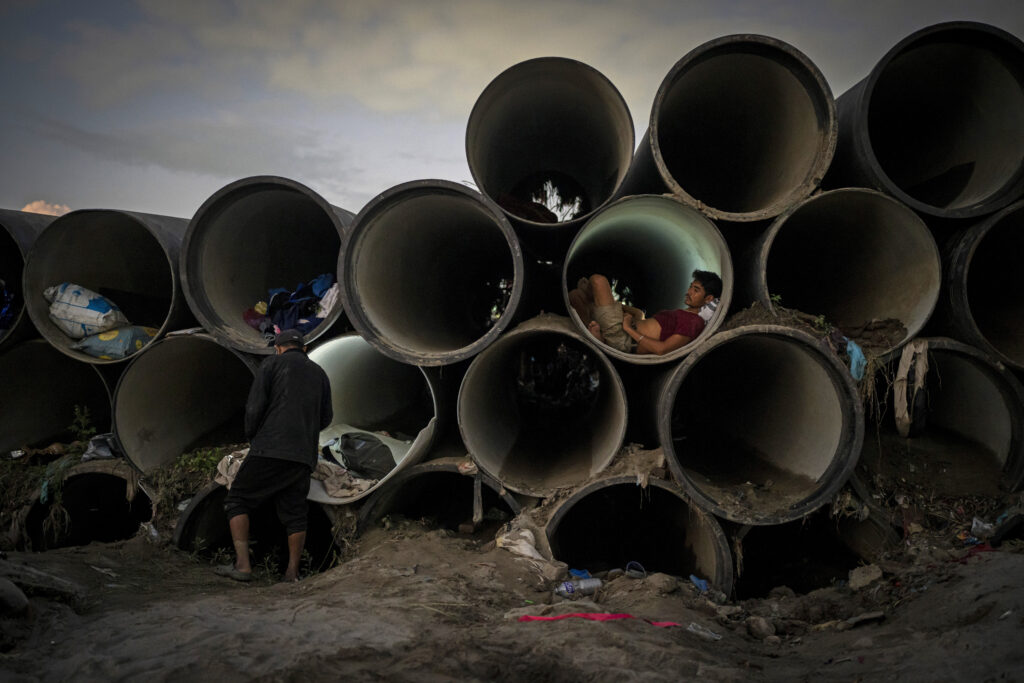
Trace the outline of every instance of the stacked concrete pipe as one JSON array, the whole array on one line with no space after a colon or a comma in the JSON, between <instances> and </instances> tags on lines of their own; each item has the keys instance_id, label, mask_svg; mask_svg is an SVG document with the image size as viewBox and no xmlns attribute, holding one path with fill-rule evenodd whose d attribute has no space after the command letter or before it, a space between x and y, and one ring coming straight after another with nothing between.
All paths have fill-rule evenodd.
<instances>
[{"instance_id":1,"label":"stacked concrete pipe","mask_svg":"<svg viewBox=\"0 0 1024 683\"><path fill-rule=\"evenodd\" d=\"M346 311L355 329L380 352L401 362L424 366L450 365L472 357L492 343L515 320L525 277L523 254L509 222L498 206L475 191L450 181L422 180L398 185L377 196L362 209L345 237L338 265Z\"/></svg>"},{"instance_id":2,"label":"stacked concrete pipe","mask_svg":"<svg viewBox=\"0 0 1024 683\"><path fill-rule=\"evenodd\" d=\"M824 504L848 480L860 452L864 434L863 407L848 371L821 341L802 331L777 325L749 325L718 333L684 359L663 381L658 401L658 427L661 444L673 475L697 506L731 522L755 525L778 524L798 519Z\"/></svg>"},{"instance_id":3,"label":"stacked concrete pipe","mask_svg":"<svg viewBox=\"0 0 1024 683\"><path fill-rule=\"evenodd\" d=\"M662 364L677 361L710 336L725 318L732 297L733 285L733 268L727 244L712 221L674 198L662 195L638 195L619 199L593 216L574 239L566 255L563 271L563 297L569 311L568 292L576 286L578 278L600 273L629 287L635 299L634 304L652 315L659 310L685 308L684 299L695 269L717 272L723 281L723 290L717 311L697 341L663 356L626 353L600 343L601 350L611 357L633 364ZM585 321L573 312L571 319L579 333L589 336Z\"/></svg>"},{"instance_id":4,"label":"stacked concrete pipe","mask_svg":"<svg viewBox=\"0 0 1024 683\"><path fill-rule=\"evenodd\" d=\"M76 410L87 412L91 425L101 432L110 431L111 396L103 377L95 366L77 362L45 341L34 339L17 344L0 355L0 453L22 448L44 446L71 436L69 428L76 419Z\"/></svg>"},{"instance_id":5,"label":"stacked concrete pipe","mask_svg":"<svg viewBox=\"0 0 1024 683\"><path fill-rule=\"evenodd\" d=\"M126 359L101 359L71 348L78 341L66 335L49 318L49 303L42 294L48 288L68 281L108 297L118 305L132 324L157 328L156 340L170 331L188 327L195 323L182 294L178 273L179 249L187 223L184 219L118 210L98 209L73 211L56 219L36 238L25 264L23 283L26 309L32 321L43 337L60 351L78 360L101 365L121 363Z\"/></svg>"},{"instance_id":6,"label":"stacked concrete pipe","mask_svg":"<svg viewBox=\"0 0 1024 683\"><path fill-rule=\"evenodd\" d=\"M480 469L513 491L532 496L548 496L557 489L578 485L600 472L610 463L622 444L628 413L623 386L612 364L597 348L591 337L580 335L565 317L548 314L526 321L506 334L473 360L463 378L458 397L458 424L467 450ZM578 353L592 363L593 375L588 378L572 378L591 382L595 393L590 401L577 401L558 406L529 406L523 396L523 370L534 358L554 351ZM550 372L544 379L556 383L567 380ZM558 384L557 391L567 387L563 384Z\"/></svg>"},{"instance_id":7,"label":"stacked concrete pipe","mask_svg":"<svg viewBox=\"0 0 1024 683\"><path fill-rule=\"evenodd\" d=\"M51 216L11 210L0 209L0 280L4 280L7 291L14 295L15 305L18 309L13 318L13 325L5 331L0 331L0 348L7 347L37 334L25 309L22 283L25 260L31 247L41 232L55 219Z\"/></svg>"},{"instance_id":8,"label":"stacked concrete pipe","mask_svg":"<svg viewBox=\"0 0 1024 683\"><path fill-rule=\"evenodd\" d=\"M953 22L931 25L906 37L887 52L867 76L836 100L840 125L839 146L826 183L831 186L871 187L891 195L920 213L943 218L971 218L991 213L1013 202L1024 190L1024 73L1024 42L999 28L972 22Z\"/></svg>"},{"instance_id":9,"label":"stacked concrete pipe","mask_svg":"<svg viewBox=\"0 0 1024 683\"><path fill-rule=\"evenodd\" d=\"M682 489L671 483L652 477L642 489L634 476L605 476L590 482L556 505L545 528L545 533L553 558L567 563L571 567L585 567L593 571L626 567L629 562L638 561L648 573L661 572L684 577L692 574L707 580L717 589L727 594L731 593L733 584L733 562L727 539L715 518L695 508Z\"/></svg>"},{"instance_id":10,"label":"stacked concrete pipe","mask_svg":"<svg viewBox=\"0 0 1024 683\"><path fill-rule=\"evenodd\" d=\"M495 77L479 96L470 114L466 134L466 156L473 180L482 193L503 206L527 252L536 258L557 263L580 226L615 195L629 167L633 155L634 133L632 118L621 94L605 76L586 64L566 58L546 57L518 63ZM565 200L574 189L582 195L579 212L556 223L543 222L520 206L512 206L503 198L514 197L528 205L524 187L550 179Z\"/></svg>"},{"instance_id":11,"label":"stacked concrete pipe","mask_svg":"<svg viewBox=\"0 0 1024 683\"><path fill-rule=\"evenodd\" d=\"M440 425L446 418L443 398L446 392L439 386L440 378L423 368L401 363L382 354L357 334L349 333L319 344L309 352L310 359L322 366L330 379L332 391L333 422L320 436L321 443L347 433L365 433L384 438L395 460L393 470L364 491L341 499L330 496L318 480L311 482L310 499L326 504L352 503L370 494L389 480L426 457L433 447Z\"/></svg>"},{"instance_id":12,"label":"stacked concrete pipe","mask_svg":"<svg viewBox=\"0 0 1024 683\"><path fill-rule=\"evenodd\" d=\"M899 319L906 329L905 334L884 351L891 351L918 334L934 310L942 284L941 258L933 236L919 216L899 202L877 191L857 188L846 188L811 196L779 216L754 244L745 261L746 288L751 298L772 312L775 308L773 297L781 297L781 306L823 316L841 330L852 330L874 320Z\"/></svg>"},{"instance_id":13,"label":"stacked concrete pipe","mask_svg":"<svg viewBox=\"0 0 1024 683\"><path fill-rule=\"evenodd\" d=\"M273 354L273 349L261 333L244 322L243 313L261 300L267 300L269 289L292 288L325 273L336 274L338 252L343 235L352 221L353 213L329 204L313 190L293 180L274 176L254 176L233 182L217 191L202 204L190 222L182 244L181 279L189 305L204 328L224 343L238 350L254 354ZM305 336L310 343L327 332L345 313L339 303L320 324Z\"/></svg>"},{"instance_id":14,"label":"stacked concrete pipe","mask_svg":"<svg viewBox=\"0 0 1024 683\"><path fill-rule=\"evenodd\" d=\"M257 366L257 360L222 344L209 334L201 333L171 336L154 343L130 362L118 382L113 404L113 424L114 432L127 458L145 475L172 462L183 453L198 447L244 442L244 414L247 397Z\"/></svg>"},{"instance_id":15,"label":"stacked concrete pipe","mask_svg":"<svg viewBox=\"0 0 1024 683\"><path fill-rule=\"evenodd\" d=\"M772 218L810 194L819 185L833 157L837 136L835 105L827 80L807 57L787 43L766 36L744 34L721 37L698 46L674 65L657 90L651 112L649 127L635 155L620 194L669 192L713 218L736 222L748 222Z\"/></svg>"}]
</instances>

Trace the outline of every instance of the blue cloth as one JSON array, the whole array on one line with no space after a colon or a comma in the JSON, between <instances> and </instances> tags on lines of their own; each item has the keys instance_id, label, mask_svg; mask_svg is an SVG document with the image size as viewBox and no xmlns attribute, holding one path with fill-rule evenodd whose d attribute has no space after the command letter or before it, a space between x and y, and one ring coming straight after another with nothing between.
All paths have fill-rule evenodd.
<instances>
[{"instance_id":1,"label":"blue cloth","mask_svg":"<svg viewBox=\"0 0 1024 683\"><path fill-rule=\"evenodd\" d=\"M851 374L855 379L859 381L863 378L866 367L867 361L860 347L852 340L847 341L846 351L850 361L850 368Z\"/></svg>"},{"instance_id":2,"label":"blue cloth","mask_svg":"<svg viewBox=\"0 0 1024 683\"><path fill-rule=\"evenodd\" d=\"M708 584L706 580L700 578L695 575L691 574L689 578L694 585L703 593L708 591Z\"/></svg>"}]
</instances>

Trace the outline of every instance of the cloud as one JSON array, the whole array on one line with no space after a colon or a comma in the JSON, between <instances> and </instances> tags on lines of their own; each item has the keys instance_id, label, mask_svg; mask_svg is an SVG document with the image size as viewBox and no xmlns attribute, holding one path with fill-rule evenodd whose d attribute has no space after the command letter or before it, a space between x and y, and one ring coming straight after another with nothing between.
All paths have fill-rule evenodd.
<instances>
[{"instance_id":1,"label":"cloud","mask_svg":"<svg viewBox=\"0 0 1024 683\"><path fill-rule=\"evenodd\" d=\"M20 209L21 211L54 216L60 216L66 214L71 210L69 206L62 204L52 204L42 200L35 200L27 204Z\"/></svg>"}]
</instances>

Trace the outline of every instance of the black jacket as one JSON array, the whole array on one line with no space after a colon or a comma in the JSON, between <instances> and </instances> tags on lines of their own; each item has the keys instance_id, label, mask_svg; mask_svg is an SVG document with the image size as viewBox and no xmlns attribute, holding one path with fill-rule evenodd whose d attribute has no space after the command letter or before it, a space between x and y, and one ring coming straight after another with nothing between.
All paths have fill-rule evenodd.
<instances>
[{"instance_id":1,"label":"black jacket","mask_svg":"<svg viewBox=\"0 0 1024 683\"><path fill-rule=\"evenodd\" d=\"M248 397L245 419L245 433L250 442L250 455L275 458L305 463L314 468L317 461L319 432L331 424L333 417L329 379L323 369L311 360L300 349L289 349L282 354L269 357L259 367Z\"/></svg>"}]
</instances>

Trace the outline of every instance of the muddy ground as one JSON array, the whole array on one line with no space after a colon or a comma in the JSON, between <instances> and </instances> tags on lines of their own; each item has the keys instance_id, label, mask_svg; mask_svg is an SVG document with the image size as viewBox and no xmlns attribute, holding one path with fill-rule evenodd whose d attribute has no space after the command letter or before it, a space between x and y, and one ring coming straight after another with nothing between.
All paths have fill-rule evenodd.
<instances>
[{"instance_id":1,"label":"muddy ground","mask_svg":"<svg viewBox=\"0 0 1024 683\"><path fill-rule=\"evenodd\" d=\"M912 533L894 552L832 586L800 595L780 586L767 597L720 604L703 596L691 582L663 574L611 578L595 596L571 602L552 596L553 581L543 577L536 563L478 537L433 527L418 520L397 519L386 528L377 525L348 546L339 565L294 584L278 583L274 573L262 572L246 585L214 576L210 560L178 550L144 532L129 540L53 550L43 553L8 552L0 564L0 575L13 579L31 599L27 613L0 618L0 678L16 681L146 680L289 681L350 680L429 681L478 680L581 681L585 680L842 681L1024 681L1024 541L1008 540L997 551L984 544L965 546L947 533ZM634 617L601 622L577 617L546 621L518 621L523 615L550 616L582 613L626 614Z\"/></svg>"}]
</instances>

